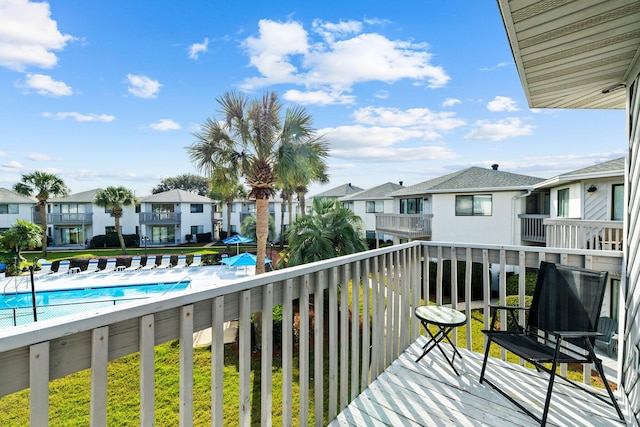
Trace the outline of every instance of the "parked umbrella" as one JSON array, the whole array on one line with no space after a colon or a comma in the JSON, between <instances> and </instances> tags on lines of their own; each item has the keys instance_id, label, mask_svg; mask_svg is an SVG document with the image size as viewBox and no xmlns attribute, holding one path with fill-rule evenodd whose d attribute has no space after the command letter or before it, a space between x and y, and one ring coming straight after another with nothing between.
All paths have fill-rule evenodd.
<instances>
[{"instance_id":1,"label":"parked umbrella","mask_svg":"<svg viewBox=\"0 0 640 427\"><path fill-rule=\"evenodd\" d=\"M247 266L255 266L257 262L257 256L246 252L245 253L231 257L222 259L221 263L231 266L239 267L242 266L246 267ZM265 257L264 263L271 263L272 261Z\"/></svg>"},{"instance_id":2,"label":"parked umbrella","mask_svg":"<svg viewBox=\"0 0 640 427\"><path fill-rule=\"evenodd\" d=\"M222 241L223 243L228 244L236 244L237 246L237 254L239 254L239 244L242 243L249 243L253 242L253 239L249 237L243 236L239 234L230 237L223 240Z\"/></svg>"}]
</instances>

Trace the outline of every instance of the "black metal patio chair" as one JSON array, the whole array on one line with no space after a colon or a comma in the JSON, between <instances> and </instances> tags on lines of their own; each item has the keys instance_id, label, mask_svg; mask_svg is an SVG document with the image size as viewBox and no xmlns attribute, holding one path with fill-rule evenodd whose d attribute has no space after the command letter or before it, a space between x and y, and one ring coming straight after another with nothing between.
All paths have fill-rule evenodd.
<instances>
[{"instance_id":1,"label":"black metal patio chair","mask_svg":"<svg viewBox=\"0 0 640 427\"><path fill-rule=\"evenodd\" d=\"M604 374L601 361L594 353L594 340L599 334L597 330L607 279L607 273L545 262L541 262L531 306L527 309L522 307L490 306L494 311L492 318L491 329L482 331L488 339L479 383L484 381L495 389L542 425L546 423L552 391L558 365L562 363L593 363L603 381L611 401L621 419L625 420ZM502 347L534 365L538 371L546 371L550 376L543 413L540 418L485 377L485 371L492 342ZM515 330L495 330L496 313L504 308L515 325ZM515 313L521 310L529 310L525 328L519 325ZM586 391L590 390L565 378L570 383ZM504 324L508 324L507 319L500 319Z\"/></svg>"}]
</instances>

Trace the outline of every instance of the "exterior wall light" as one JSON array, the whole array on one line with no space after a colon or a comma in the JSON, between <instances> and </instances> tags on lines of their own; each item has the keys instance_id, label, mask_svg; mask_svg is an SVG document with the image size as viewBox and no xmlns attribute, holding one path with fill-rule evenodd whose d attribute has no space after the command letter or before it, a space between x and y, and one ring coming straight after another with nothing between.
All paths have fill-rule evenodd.
<instances>
[{"instance_id":1,"label":"exterior wall light","mask_svg":"<svg viewBox=\"0 0 640 427\"><path fill-rule=\"evenodd\" d=\"M587 192L592 193L596 192L597 191L597 187L594 185L592 184L588 187Z\"/></svg>"}]
</instances>

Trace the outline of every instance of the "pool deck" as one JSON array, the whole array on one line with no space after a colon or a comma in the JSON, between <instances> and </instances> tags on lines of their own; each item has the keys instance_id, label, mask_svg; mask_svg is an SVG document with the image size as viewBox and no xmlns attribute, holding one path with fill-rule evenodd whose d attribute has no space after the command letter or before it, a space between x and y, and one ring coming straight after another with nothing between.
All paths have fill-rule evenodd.
<instances>
[{"instance_id":1,"label":"pool deck","mask_svg":"<svg viewBox=\"0 0 640 427\"><path fill-rule=\"evenodd\" d=\"M198 267L168 268L158 268L146 270L140 270L86 273L54 274L42 276L34 275L34 283L36 291L44 291L68 289L81 289L117 286L155 284L160 283L176 283L188 280L192 283L189 288L194 289L205 287L219 286L226 282L247 276L254 273L249 269L221 266L200 266ZM30 276L26 275L16 277L9 277L2 279L0 293L31 292Z\"/></svg>"}]
</instances>

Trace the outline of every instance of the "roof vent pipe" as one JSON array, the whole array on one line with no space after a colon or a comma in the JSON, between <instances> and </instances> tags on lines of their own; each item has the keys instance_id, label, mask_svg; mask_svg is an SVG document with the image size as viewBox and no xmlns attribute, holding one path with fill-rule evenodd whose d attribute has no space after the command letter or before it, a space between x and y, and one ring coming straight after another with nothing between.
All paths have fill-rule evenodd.
<instances>
[{"instance_id":1,"label":"roof vent pipe","mask_svg":"<svg viewBox=\"0 0 640 427\"><path fill-rule=\"evenodd\" d=\"M402 186L403 185L403 181L399 181L399 185Z\"/></svg>"},{"instance_id":2,"label":"roof vent pipe","mask_svg":"<svg viewBox=\"0 0 640 427\"><path fill-rule=\"evenodd\" d=\"M493 170L498 170L499 165L497 164L492 164L491 167Z\"/></svg>"}]
</instances>

